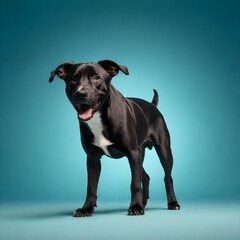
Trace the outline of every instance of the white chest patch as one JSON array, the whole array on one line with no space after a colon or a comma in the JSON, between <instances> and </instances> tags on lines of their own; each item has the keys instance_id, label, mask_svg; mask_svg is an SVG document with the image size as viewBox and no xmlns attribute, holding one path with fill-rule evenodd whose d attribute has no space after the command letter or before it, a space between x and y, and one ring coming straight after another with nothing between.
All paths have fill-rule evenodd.
<instances>
[{"instance_id":1,"label":"white chest patch","mask_svg":"<svg viewBox=\"0 0 240 240\"><path fill-rule=\"evenodd\" d=\"M100 113L98 112L96 112L92 118L90 120L86 122L91 130L94 136L94 140L93 144L98 147L102 149L106 155L111 156L107 148L107 146L114 144L109 141L109 140L105 138L102 132L103 130L102 119L101 121Z\"/></svg>"}]
</instances>

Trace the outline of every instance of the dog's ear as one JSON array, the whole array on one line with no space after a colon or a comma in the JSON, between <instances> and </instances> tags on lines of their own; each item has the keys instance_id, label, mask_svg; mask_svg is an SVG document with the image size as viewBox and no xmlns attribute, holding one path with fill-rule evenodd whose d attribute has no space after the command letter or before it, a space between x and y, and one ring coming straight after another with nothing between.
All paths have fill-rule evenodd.
<instances>
[{"instance_id":1,"label":"dog's ear","mask_svg":"<svg viewBox=\"0 0 240 240\"><path fill-rule=\"evenodd\" d=\"M52 70L49 80L49 82L52 82L56 74L59 78L60 78L64 80L65 80L65 78L70 71L71 69L75 64L73 63L64 63L60 65L53 71Z\"/></svg>"},{"instance_id":2,"label":"dog's ear","mask_svg":"<svg viewBox=\"0 0 240 240\"><path fill-rule=\"evenodd\" d=\"M119 65L116 63L110 60L101 60L103 61L99 61L98 64L100 64L111 76L112 77L113 77L118 74L119 70L123 72L124 74L128 75L129 73L128 68L124 66L120 65Z\"/></svg>"}]
</instances>

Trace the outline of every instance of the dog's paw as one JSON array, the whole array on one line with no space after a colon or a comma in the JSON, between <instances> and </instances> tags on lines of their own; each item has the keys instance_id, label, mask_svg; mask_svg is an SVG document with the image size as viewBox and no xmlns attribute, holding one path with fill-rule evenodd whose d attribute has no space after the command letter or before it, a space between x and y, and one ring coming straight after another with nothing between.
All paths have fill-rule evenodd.
<instances>
[{"instance_id":1,"label":"dog's paw","mask_svg":"<svg viewBox=\"0 0 240 240\"><path fill-rule=\"evenodd\" d=\"M128 215L133 216L140 215L144 215L144 210L140 205L136 204L134 205L130 207L129 207L128 211Z\"/></svg>"},{"instance_id":2,"label":"dog's paw","mask_svg":"<svg viewBox=\"0 0 240 240\"><path fill-rule=\"evenodd\" d=\"M88 207L90 208L86 208L82 209L84 208L79 208L73 213L73 217L88 217L92 216L93 211L92 208Z\"/></svg>"},{"instance_id":3,"label":"dog's paw","mask_svg":"<svg viewBox=\"0 0 240 240\"><path fill-rule=\"evenodd\" d=\"M173 201L169 203L168 204L168 209L171 210L180 210L180 206L177 201Z\"/></svg>"}]
</instances>

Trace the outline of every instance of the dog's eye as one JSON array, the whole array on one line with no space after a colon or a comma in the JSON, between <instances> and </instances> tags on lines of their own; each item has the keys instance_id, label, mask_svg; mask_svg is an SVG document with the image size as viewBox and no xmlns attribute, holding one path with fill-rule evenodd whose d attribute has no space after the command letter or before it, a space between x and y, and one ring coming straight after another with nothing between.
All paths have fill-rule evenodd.
<instances>
[{"instance_id":1,"label":"dog's eye","mask_svg":"<svg viewBox=\"0 0 240 240\"><path fill-rule=\"evenodd\" d=\"M101 77L97 75L94 75L92 78L93 81L95 82L99 82L101 79Z\"/></svg>"},{"instance_id":2,"label":"dog's eye","mask_svg":"<svg viewBox=\"0 0 240 240\"><path fill-rule=\"evenodd\" d=\"M76 80L73 76L71 79L70 77L69 83L72 84L76 84Z\"/></svg>"}]
</instances>

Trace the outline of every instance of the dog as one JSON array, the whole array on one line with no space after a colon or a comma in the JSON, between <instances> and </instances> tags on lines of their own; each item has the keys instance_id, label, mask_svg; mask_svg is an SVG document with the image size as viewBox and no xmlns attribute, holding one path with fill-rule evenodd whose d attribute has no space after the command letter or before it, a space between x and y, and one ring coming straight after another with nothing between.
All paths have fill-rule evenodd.
<instances>
[{"instance_id":1,"label":"dog","mask_svg":"<svg viewBox=\"0 0 240 240\"><path fill-rule=\"evenodd\" d=\"M129 162L131 173L131 198L130 205L128 209L128 215L143 215L149 196L149 184L150 178L143 167L145 148L153 149L154 146L164 170L165 175L164 179L169 210L179 210L180 206L176 200L171 173L173 164L173 159L170 144L170 136L164 118L157 108L158 98L158 93L154 89L154 96L151 103L139 98L125 98L111 83L111 79L119 73L119 71L127 75L129 74L128 68L113 61L109 60L103 60L96 63L64 63L58 66L50 75L49 82L52 82L56 75L65 81L66 85L66 93L69 100L76 110L80 128L82 146L87 156L87 166L88 180L86 200L82 208L77 209L73 214L74 217L84 217L92 215L97 202L97 190L99 178L101 170L101 164L100 160L103 155L113 158L121 158L126 156Z\"/></svg>"}]
</instances>

